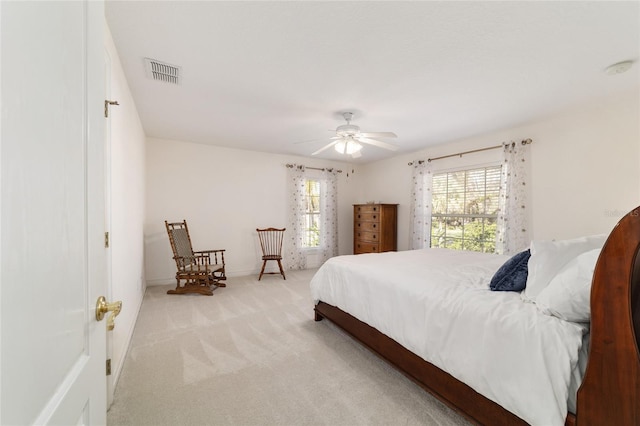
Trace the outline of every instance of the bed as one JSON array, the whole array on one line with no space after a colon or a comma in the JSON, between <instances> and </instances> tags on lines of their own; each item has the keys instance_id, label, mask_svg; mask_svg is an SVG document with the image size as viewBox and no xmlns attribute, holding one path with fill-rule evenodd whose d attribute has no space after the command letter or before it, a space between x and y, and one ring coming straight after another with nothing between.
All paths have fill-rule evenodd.
<instances>
[{"instance_id":1,"label":"bed","mask_svg":"<svg viewBox=\"0 0 640 426\"><path fill-rule=\"evenodd\" d=\"M544 296L553 286L563 292L570 272L578 269L565 266L551 275L551 282L534 303L521 292L491 292L486 284L510 257L435 249L335 257L325 263L310 282L316 321L327 318L411 378L428 391L472 421L480 424L599 425L603 424L640 425L640 267L640 207L623 217L597 250L592 247L572 256L572 264L591 255L593 262L588 278L590 301L586 303L590 321L564 317L543 304ZM540 264L560 262L558 253L546 261L540 248L529 262L530 278ZM525 290L533 292L533 285Z\"/></svg>"}]
</instances>

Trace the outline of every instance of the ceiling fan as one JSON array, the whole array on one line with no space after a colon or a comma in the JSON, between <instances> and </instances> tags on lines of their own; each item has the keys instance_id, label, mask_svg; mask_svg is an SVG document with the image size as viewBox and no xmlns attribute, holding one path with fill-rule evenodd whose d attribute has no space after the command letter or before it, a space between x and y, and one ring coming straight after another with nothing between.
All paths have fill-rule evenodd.
<instances>
[{"instance_id":1,"label":"ceiling fan","mask_svg":"<svg viewBox=\"0 0 640 426\"><path fill-rule=\"evenodd\" d=\"M354 114L351 112L343 112L343 116L347 124L336 127L336 136L329 138L334 141L311 154L314 155L318 154L332 147L339 153L350 155L355 159L361 156L360 150L363 148L362 144L367 144L394 151L399 147L371 138L381 138L379 137L394 138L398 136L392 132L361 132L359 127L350 123Z\"/></svg>"}]
</instances>

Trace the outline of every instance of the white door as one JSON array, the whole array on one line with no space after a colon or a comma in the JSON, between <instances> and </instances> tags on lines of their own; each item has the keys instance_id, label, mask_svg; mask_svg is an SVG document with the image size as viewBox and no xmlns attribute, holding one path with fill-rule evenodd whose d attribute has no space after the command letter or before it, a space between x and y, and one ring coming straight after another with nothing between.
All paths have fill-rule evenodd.
<instances>
[{"instance_id":1,"label":"white door","mask_svg":"<svg viewBox=\"0 0 640 426\"><path fill-rule=\"evenodd\" d=\"M0 126L0 353L0 424L106 424L105 321L98 322L95 317L96 300L105 291L104 232L104 117L104 56L103 52L104 4L92 0L51 2L0 2L0 104L2 115Z\"/></svg>"},{"instance_id":2,"label":"white door","mask_svg":"<svg viewBox=\"0 0 640 426\"><path fill-rule=\"evenodd\" d=\"M105 203L104 209L105 213L105 231L111 235L111 119L112 113L110 105L105 107L109 108L104 127L105 133L104 153ZM109 241L109 246L106 251L106 286L105 295L108 299L112 299L112 250ZM111 59L107 49L104 49L105 90L105 100L111 100ZM107 375L107 409L109 409L113 403L115 390L114 374ZM108 332L106 338L106 359L112 359L113 349L113 345L112 332Z\"/></svg>"}]
</instances>

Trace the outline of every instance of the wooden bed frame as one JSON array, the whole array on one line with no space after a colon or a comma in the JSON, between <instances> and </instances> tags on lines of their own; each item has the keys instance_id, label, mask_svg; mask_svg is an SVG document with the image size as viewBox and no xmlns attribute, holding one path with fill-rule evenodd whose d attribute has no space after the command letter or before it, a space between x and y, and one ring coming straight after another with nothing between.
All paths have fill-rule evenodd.
<instances>
[{"instance_id":1,"label":"wooden bed frame","mask_svg":"<svg viewBox=\"0 0 640 426\"><path fill-rule=\"evenodd\" d=\"M583 381L578 391L576 413L569 413L565 424L578 426L593 425L640 425L640 206L620 220L607 239L596 265L593 279L591 297L591 325L590 348L588 363ZM392 339L340 309L320 301L315 307L315 320L328 319L394 366L429 392L474 423L486 425L526 425L525 421L475 391L465 384L411 352Z\"/></svg>"}]
</instances>

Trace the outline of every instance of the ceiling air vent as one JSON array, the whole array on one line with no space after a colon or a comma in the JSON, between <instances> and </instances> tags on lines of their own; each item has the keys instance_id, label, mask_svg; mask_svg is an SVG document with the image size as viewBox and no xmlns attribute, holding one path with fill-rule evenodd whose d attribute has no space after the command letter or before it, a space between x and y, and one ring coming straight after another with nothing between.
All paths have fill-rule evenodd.
<instances>
[{"instance_id":1,"label":"ceiling air vent","mask_svg":"<svg viewBox=\"0 0 640 426\"><path fill-rule=\"evenodd\" d=\"M180 72L181 68L177 66L165 63L149 58L145 58L145 65L148 77L154 80L178 85L180 82Z\"/></svg>"}]
</instances>

